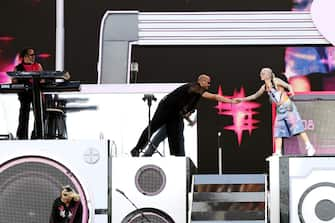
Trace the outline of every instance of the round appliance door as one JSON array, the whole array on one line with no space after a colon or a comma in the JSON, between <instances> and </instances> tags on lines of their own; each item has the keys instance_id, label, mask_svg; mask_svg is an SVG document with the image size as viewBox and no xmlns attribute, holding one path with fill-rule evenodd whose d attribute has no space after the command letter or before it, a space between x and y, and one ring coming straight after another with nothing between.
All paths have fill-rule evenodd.
<instances>
[{"instance_id":1,"label":"round appliance door","mask_svg":"<svg viewBox=\"0 0 335 223\"><path fill-rule=\"evenodd\" d=\"M0 222L30 223L41 222L49 222L53 203L56 198L60 196L61 187L65 185L70 185L80 196L83 209L82 218L82 223L88 223L89 213L86 196L85 196L83 188L77 178L72 174L70 170L58 162L45 157L27 156L25 157L21 157L8 161L0 166L0 207L1 213L0 218Z\"/></svg>"}]
</instances>

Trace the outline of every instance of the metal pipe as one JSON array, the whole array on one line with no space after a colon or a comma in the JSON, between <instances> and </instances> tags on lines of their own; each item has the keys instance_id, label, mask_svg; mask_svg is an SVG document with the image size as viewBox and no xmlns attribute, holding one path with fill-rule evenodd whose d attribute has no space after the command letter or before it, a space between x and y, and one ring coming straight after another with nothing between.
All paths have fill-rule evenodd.
<instances>
[{"instance_id":1,"label":"metal pipe","mask_svg":"<svg viewBox=\"0 0 335 223\"><path fill-rule=\"evenodd\" d=\"M64 69L64 0L56 0L56 56L55 67L57 71L63 71Z\"/></svg>"},{"instance_id":2,"label":"metal pipe","mask_svg":"<svg viewBox=\"0 0 335 223\"><path fill-rule=\"evenodd\" d=\"M217 137L218 141L218 161L219 175L222 175L222 164L223 166L222 159L222 151L220 139L221 137L221 133L219 130L218 135L218 139Z\"/></svg>"}]
</instances>

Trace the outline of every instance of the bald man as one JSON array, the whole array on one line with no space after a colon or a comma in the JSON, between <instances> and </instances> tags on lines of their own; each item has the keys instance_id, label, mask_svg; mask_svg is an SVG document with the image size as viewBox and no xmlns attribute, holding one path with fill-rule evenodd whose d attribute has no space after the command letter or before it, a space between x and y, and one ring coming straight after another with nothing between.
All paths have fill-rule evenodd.
<instances>
[{"instance_id":1,"label":"bald man","mask_svg":"<svg viewBox=\"0 0 335 223\"><path fill-rule=\"evenodd\" d=\"M165 125L170 149L170 154L176 156L185 156L184 142L184 138L183 134L184 126L183 118L195 111L198 102L201 97L212 100L229 103L237 103L237 101L227 98L217 94L208 93L211 78L206 74L202 74L198 76L197 82L184 84L173 91L163 98L160 102L151 121L150 127L150 131L153 135L161 126ZM131 155L135 157L139 156L142 151L148 143L148 127L146 127L142 133L135 148L131 150Z\"/></svg>"}]
</instances>

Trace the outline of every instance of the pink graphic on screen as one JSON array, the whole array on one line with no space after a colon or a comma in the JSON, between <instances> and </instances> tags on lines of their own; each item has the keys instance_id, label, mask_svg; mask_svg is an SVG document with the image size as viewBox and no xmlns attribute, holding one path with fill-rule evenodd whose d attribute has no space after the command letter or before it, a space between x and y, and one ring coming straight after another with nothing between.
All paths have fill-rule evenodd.
<instances>
[{"instance_id":1,"label":"pink graphic on screen","mask_svg":"<svg viewBox=\"0 0 335 223\"><path fill-rule=\"evenodd\" d=\"M14 70L16 65L20 63L19 53L14 51L14 54L12 47L13 43L16 39L16 38L12 36L8 36L4 35L5 36L0 36L0 84L9 83L11 82L11 80L9 76L8 76L6 72L8 71L12 71ZM40 53L36 55L36 58L39 59L45 60L50 59L52 55L48 53Z\"/></svg>"},{"instance_id":2,"label":"pink graphic on screen","mask_svg":"<svg viewBox=\"0 0 335 223\"><path fill-rule=\"evenodd\" d=\"M287 46L285 52L285 74L289 82L292 86L295 92L305 92L305 93L313 91L335 91L335 47L321 46L305 46L299 47ZM314 0L292 0L293 4L292 11L311 11L311 6Z\"/></svg>"},{"instance_id":3,"label":"pink graphic on screen","mask_svg":"<svg viewBox=\"0 0 335 223\"><path fill-rule=\"evenodd\" d=\"M9 36L0 36L0 41L7 41L8 42L13 40L16 38Z\"/></svg>"},{"instance_id":4,"label":"pink graphic on screen","mask_svg":"<svg viewBox=\"0 0 335 223\"><path fill-rule=\"evenodd\" d=\"M251 135L253 130L257 128L256 124L260 122L256 118L255 120L254 115L260 113L255 110L261 106L259 103L253 102L242 102L238 104L233 104L218 102L217 106L215 106L218 115L227 115L232 117L233 124L228 126L224 126L224 129L234 131L237 136L239 146L242 142L243 131L248 131L249 135ZM245 97L245 92L243 86L239 92L234 91L233 98L238 97L238 98ZM218 89L218 94L223 96L222 89L220 85ZM230 98L230 96L224 96Z\"/></svg>"},{"instance_id":5,"label":"pink graphic on screen","mask_svg":"<svg viewBox=\"0 0 335 223\"><path fill-rule=\"evenodd\" d=\"M16 56L13 61L9 63L5 63L1 64L0 77L0 84L3 83L9 83L11 81L9 77L6 72L9 71L13 71L15 67L19 62L19 55L16 55Z\"/></svg>"},{"instance_id":6,"label":"pink graphic on screen","mask_svg":"<svg viewBox=\"0 0 335 223\"><path fill-rule=\"evenodd\" d=\"M0 84L3 83L8 83L10 82L10 78L8 77L6 72L8 71L12 71L14 69L15 65L19 63L19 60L18 55L14 56L14 58L9 58L8 55L8 48L10 48L11 44L15 39L14 37L4 35L6 36L0 36Z\"/></svg>"}]
</instances>

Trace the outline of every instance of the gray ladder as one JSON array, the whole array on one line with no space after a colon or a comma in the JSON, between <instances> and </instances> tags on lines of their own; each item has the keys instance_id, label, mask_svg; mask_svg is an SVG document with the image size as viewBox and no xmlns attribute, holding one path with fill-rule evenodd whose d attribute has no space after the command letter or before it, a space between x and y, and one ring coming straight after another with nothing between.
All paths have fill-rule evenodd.
<instances>
[{"instance_id":1,"label":"gray ladder","mask_svg":"<svg viewBox=\"0 0 335 223\"><path fill-rule=\"evenodd\" d=\"M193 198L190 205L191 209L189 215L192 223L267 223L267 174L224 174L222 175L193 175Z\"/></svg>"}]
</instances>

